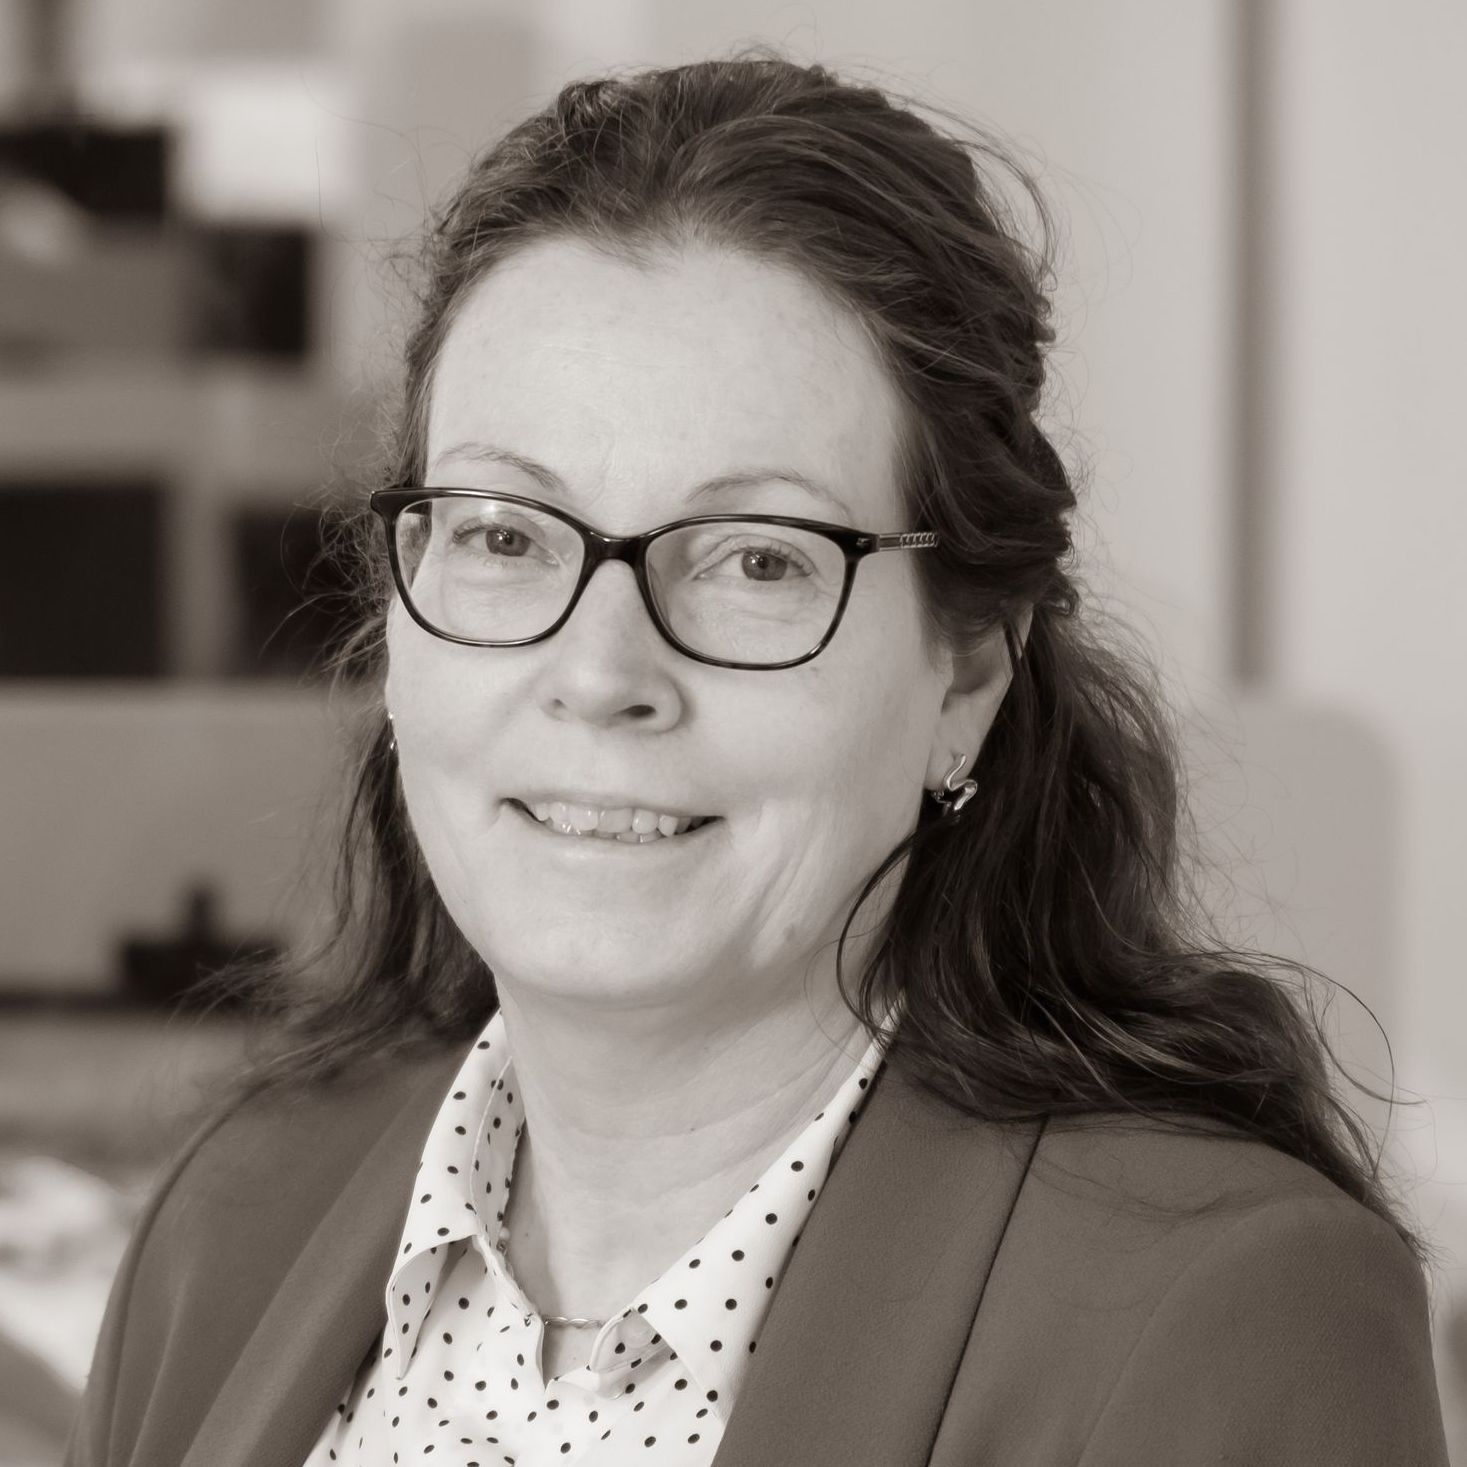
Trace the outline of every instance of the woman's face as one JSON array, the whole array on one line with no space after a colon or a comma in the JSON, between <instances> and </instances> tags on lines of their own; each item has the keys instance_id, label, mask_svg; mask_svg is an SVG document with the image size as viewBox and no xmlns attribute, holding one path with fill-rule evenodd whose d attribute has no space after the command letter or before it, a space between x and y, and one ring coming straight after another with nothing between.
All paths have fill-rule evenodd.
<instances>
[{"instance_id":1,"label":"woman's face","mask_svg":"<svg viewBox=\"0 0 1467 1467\"><path fill-rule=\"evenodd\" d=\"M647 615L628 564L602 565L562 630L534 646L477 649L432 637L392 604L387 704L394 714L404 795L421 849L448 911L503 984L588 1004L754 1012L789 1000L813 956L836 936L865 879L915 823L925 783L936 784L958 751L976 755L972 710L946 698L953 663L925 652L909 551L865 558L836 636L813 661L780 671L736 670L697 663L664 642ZM558 504L608 534L630 535L694 513L783 513L879 531L904 529L894 470L899 401L859 326L796 275L739 253L690 247L649 268L622 263L570 239L534 244L498 266L468 295L445 341L431 389L426 458L429 485L493 488ZM642 845L553 832L510 802L579 796L718 817L708 828ZM755 482L691 500L695 488L713 477L756 472ZM563 492L488 454L502 451L543 467ZM827 487L830 501L798 483L799 477ZM873 897L851 934L866 930Z\"/></svg>"}]
</instances>

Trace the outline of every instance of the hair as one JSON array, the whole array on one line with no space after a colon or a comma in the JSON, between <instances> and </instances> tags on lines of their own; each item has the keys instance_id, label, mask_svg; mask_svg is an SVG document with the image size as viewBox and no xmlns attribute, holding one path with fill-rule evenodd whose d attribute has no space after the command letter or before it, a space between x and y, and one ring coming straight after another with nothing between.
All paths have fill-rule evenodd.
<instances>
[{"instance_id":1,"label":"hair","mask_svg":"<svg viewBox=\"0 0 1467 1467\"><path fill-rule=\"evenodd\" d=\"M993 133L944 113L944 130L886 93L760 49L730 58L575 82L477 158L427 231L418 314L406 340L402 408L380 467L385 482L423 482L427 406L439 353L467 292L502 260L538 240L572 238L639 264L684 244L729 248L793 268L864 324L905 404L898 489L910 524L940 537L913 565L928 642L962 650L1001 633L1015 673L971 771L982 792L955 821L928 807L867 882L837 942L837 979L843 1000L873 1036L892 996L904 994L905 1016L887 1058L962 1115L998 1123L1119 1111L1210 1135L1217 1123L1301 1160L1390 1224L1421 1265L1434 1255L1387 1188L1364 1125L1331 1087L1329 1039L1283 976L1321 975L1300 962L1221 944L1199 899L1179 723L1146 656L1108 644L1080 613L1066 516L1078 504L1067 468L1036 419L1045 382L1055 244L1054 220L1038 185ZM270 1049L237 1078L238 1091L304 1091L361 1062L437 1050L473 1039L498 1006L493 974L448 916L413 836L378 698L355 729L329 932L307 953L225 972L213 987L247 993L275 1021ZM330 668L381 686L390 585L374 519L362 503L347 509L336 548L361 589L361 623ZM852 996L840 958L855 912L901 860L906 867Z\"/></svg>"}]
</instances>

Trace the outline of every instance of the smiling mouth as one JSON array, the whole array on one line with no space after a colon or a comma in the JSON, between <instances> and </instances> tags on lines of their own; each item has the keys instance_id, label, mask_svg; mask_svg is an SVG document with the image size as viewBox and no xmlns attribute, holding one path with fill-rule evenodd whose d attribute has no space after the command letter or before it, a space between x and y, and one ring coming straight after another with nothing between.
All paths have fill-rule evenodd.
<instances>
[{"instance_id":1,"label":"smiling mouth","mask_svg":"<svg viewBox=\"0 0 1467 1467\"><path fill-rule=\"evenodd\" d=\"M685 825L675 824L670 829L660 823L657 828L644 832L635 830L615 831L596 829L580 830L567 821L555 819L549 812L552 807L546 806L547 818L542 819L520 799L512 798L506 802L526 818L547 831L572 838L589 839L626 844L644 845L685 838L706 826L716 823L721 817L695 817ZM668 822L673 817L664 817Z\"/></svg>"}]
</instances>

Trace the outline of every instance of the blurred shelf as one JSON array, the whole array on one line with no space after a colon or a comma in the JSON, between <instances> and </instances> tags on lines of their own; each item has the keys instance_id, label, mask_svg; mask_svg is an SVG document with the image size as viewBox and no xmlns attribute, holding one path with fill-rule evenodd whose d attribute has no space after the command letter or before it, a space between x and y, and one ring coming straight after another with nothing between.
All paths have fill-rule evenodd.
<instances>
[{"instance_id":1,"label":"blurred shelf","mask_svg":"<svg viewBox=\"0 0 1467 1467\"><path fill-rule=\"evenodd\" d=\"M201 486L276 488L298 493L331 479L355 438L360 413L333 377L318 370L256 364L137 360L119 355L0 372L0 440L6 444L5 477L84 474L115 478L140 469L170 471Z\"/></svg>"}]
</instances>

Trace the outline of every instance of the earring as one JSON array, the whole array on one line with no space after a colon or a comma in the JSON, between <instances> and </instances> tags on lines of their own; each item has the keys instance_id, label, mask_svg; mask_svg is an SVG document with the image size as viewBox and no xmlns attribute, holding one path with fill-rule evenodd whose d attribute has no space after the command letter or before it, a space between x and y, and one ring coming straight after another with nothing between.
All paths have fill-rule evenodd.
<instances>
[{"instance_id":1,"label":"earring","mask_svg":"<svg viewBox=\"0 0 1467 1467\"><path fill-rule=\"evenodd\" d=\"M395 728L392 714L389 710L386 715L389 731L389 735L388 746L389 752L396 753L397 749L397 745L395 737Z\"/></svg>"},{"instance_id":2,"label":"earring","mask_svg":"<svg viewBox=\"0 0 1467 1467\"><path fill-rule=\"evenodd\" d=\"M952 769L945 778L941 789L928 791L929 795L938 805L944 817L954 817L978 790L977 782L971 779L955 784L959 772L966 761L966 754L959 757Z\"/></svg>"}]
</instances>

